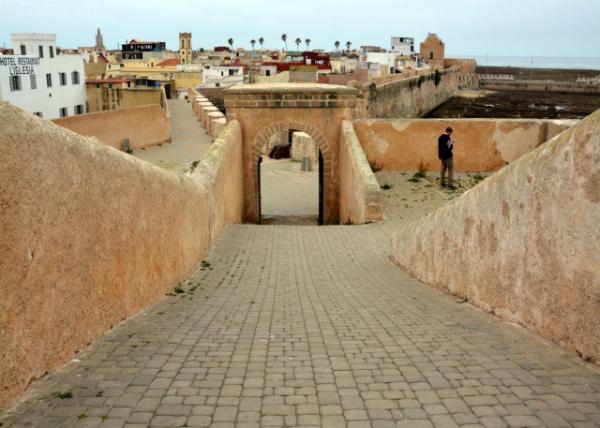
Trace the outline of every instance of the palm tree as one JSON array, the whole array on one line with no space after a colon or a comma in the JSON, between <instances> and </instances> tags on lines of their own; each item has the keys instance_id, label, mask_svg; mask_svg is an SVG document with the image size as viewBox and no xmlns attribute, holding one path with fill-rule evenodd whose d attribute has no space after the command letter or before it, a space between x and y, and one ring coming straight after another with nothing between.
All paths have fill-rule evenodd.
<instances>
[{"instance_id":1,"label":"palm tree","mask_svg":"<svg viewBox=\"0 0 600 428\"><path fill-rule=\"evenodd\" d=\"M350 41L347 41L346 43L346 47L348 51L349 51L352 44Z\"/></svg>"},{"instance_id":2,"label":"palm tree","mask_svg":"<svg viewBox=\"0 0 600 428\"><path fill-rule=\"evenodd\" d=\"M259 37L258 41L261 47L261 51L263 48L264 39L261 35L261 37Z\"/></svg>"},{"instance_id":3,"label":"palm tree","mask_svg":"<svg viewBox=\"0 0 600 428\"><path fill-rule=\"evenodd\" d=\"M337 51L338 50L339 50L340 45L341 45L340 41L335 41L334 45Z\"/></svg>"},{"instance_id":4,"label":"palm tree","mask_svg":"<svg viewBox=\"0 0 600 428\"><path fill-rule=\"evenodd\" d=\"M256 41L255 39L251 39L250 43L254 51L255 43L256 45Z\"/></svg>"},{"instance_id":5,"label":"palm tree","mask_svg":"<svg viewBox=\"0 0 600 428\"><path fill-rule=\"evenodd\" d=\"M295 44L297 45L297 51L299 51L299 46L302 42L302 41L298 36L295 40Z\"/></svg>"},{"instance_id":6,"label":"palm tree","mask_svg":"<svg viewBox=\"0 0 600 428\"><path fill-rule=\"evenodd\" d=\"M233 51L234 38L233 40L233 38L229 38L228 41L228 43L231 47Z\"/></svg>"},{"instance_id":7,"label":"palm tree","mask_svg":"<svg viewBox=\"0 0 600 428\"><path fill-rule=\"evenodd\" d=\"M284 32L284 34L282 34L281 38L282 40L285 44L285 49L287 52L287 36Z\"/></svg>"},{"instance_id":8,"label":"palm tree","mask_svg":"<svg viewBox=\"0 0 600 428\"><path fill-rule=\"evenodd\" d=\"M311 44L311 40L312 39L309 38L305 39L305 43L307 47L307 50L309 50L310 42Z\"/></svg>"}]
</instances>

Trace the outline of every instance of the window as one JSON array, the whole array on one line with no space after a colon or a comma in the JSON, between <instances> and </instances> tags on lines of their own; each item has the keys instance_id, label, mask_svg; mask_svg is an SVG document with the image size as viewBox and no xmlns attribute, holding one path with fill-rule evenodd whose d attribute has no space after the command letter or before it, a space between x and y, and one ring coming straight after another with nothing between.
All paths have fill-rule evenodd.
<instances>
[{"instance_id":1,"label":"window","mask_svg":"<svg viewBox=\"0 0 600 428\"><path fill-rule=\"evenodd\" d=\"M61 107L59 111L60 117L67 117L68 115L68 108L66 107Z\"/></svg>"},{"instance_id":2,"label":"window","mask_svg":"<svg viewBox=\"0 0 600 428\"><path fill-rule=\"evenodd\" d=\"M72 84L74 84L75 85L80 83L79 74L77 71L73 71L72 74Z\"/></svg>"},{"instance_id":3,"label":"window","mask_svg":"<svg viewBox=\"0 0 600 428\"><path fill-rule=\"evenodd\" d=\"M54 58L54 48L53 46L49 46L49 53L50 58Z\"/></svg>"},{"instance_id":4,"label":"window","mask_svg":"<svg viewBox=\"0 0 600 428\"><path fill-rule=\"evenodd\" d=\"M60 84L61 86L65 86L67 84L67 80L66 73L62 72L59 72L59 78Z\"/></svg>"},{"instance_id":5,"label":"window","mask_svg":"<svg viewBox=\"0 0 600 428\"><path fill-rule=\"evenodd\" d=\"M10 76L10 90L13 91L19 91L22 89L21 86L21 77L19 76Z\"/></svg>"},{"instance_id":6,"label":"window","mask_svg":"<svg viewBox=\"0 0 600 428\"><path fill-rule=\"evenodd\" d=\"M37 89L37 85L36 76L35 74L30 74L30 85L32 90L33 90Z\"/></svg>"},{"instance_id":7,"label":"window","mask_svg":"<svg viewBox=\"0 0 600 428\"><path fill-rule=\"evenodd\" d=\"M34 112L33 114L41 118L43 117L43 113L39 111L38 112Z\"/></svg>"},{"instance_id":8,"label":"window","mask_svg":"<svg viewBox=\"0 0 600 428\"><path fill-rule=\"evenodd\" d=\"M21 55L26 55L26 46L24 45L20 45L20 49Z\"/></svg>"},{"instance_id":9,"label":"window","mask_svg":"<svg viewBox=\"0 0 600 428\"><path fill-rule=\"evenodd\" d=\"M39 51L39 57L41 58L45 57L44 56L43 46L41 44L39 47L38 45Z\"/></svg>"},{"instance_id":10,"label":"window","mask_svg":"<svg viewBox=\"0 0 600 428\"><path fill-rule=\"evenodd\" d=\"M229 69L229 76L233 76L235 75L235 71L237 71L233 69Z\"/></svg>"},{"instance_id":11,"label":"window","mask_svg":"<svg viewBox=\"0 0 600 428\"><path fill-rule=\"evenodd\" d=\"M52 77L50 73L47 73L46 76L47 87L49 88L52 87Z\"/></svg>"},{"instance_id":12,"label":"window","mask_svg":"<svg viewBox=\"0 0 600 428\"><path fill-rule=\"evenodd\" d=\"M97 83L96 86L97 90L98 89L100 88L100 84Z\"/></svg>"},{"instance_id":13,"label":"window","mask_svg":"<svg viewBox=\"0 0 600 428\"><path fill-rule=\"evenodd\" d=\"M76 115L79 115L84 113L83 109L83 105L77 105L74 107L74 111Z\"/></svg>"}]
</instances>

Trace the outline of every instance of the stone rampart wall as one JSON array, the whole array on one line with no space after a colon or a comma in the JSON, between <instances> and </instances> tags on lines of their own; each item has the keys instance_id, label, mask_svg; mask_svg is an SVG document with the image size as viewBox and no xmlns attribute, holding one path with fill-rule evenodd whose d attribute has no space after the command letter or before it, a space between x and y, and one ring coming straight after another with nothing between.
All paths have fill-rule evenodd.
<instances>
[{"instance_id":1,"label":"stone rampart wall","mask_svg":"<svg viewBox=\"0 0 600 428\"><path fill-rule=\"evenodd\" d=\"M439 209L415 224L408 225L394 235L392 245L392 260L422 282L467 299L475 305L508 320L519 323L546 337L575 350L586 360L600 362L600 110L580 123L504 168L464 194L453 202Z\"/></svg>"},{"instance_id":2,"label":"stone rampart wall","mask_svg":"<svg viewBox=\"0 0 600 428\"><path fill-rule=\"evenodd\" d=\"M237 121L229 124L191 176L181 177L104 145L94 138L87 138L0 102L0 128L7 131L0 134L0 182L0 270L0 408L5 407L24 390L31 381L66 361L113 326L161 298L192 272L207 253L212 242L227 223L240 222L242 209L241 152L241 131Z\"/></svg>"},{"instance_id":3,"label":"stone rampart wall","mask_svg":"<svg viewBox=\"0 0 600 428\"><path fill-rule=\"evenodd\" d=\"M157 104L145 106L86 114L67 117L53 120L57 125L85 136L95 137L105 144L121 150L124 139L129 139L129 147L138 149L171 142L171 125L166 111Z\"/></svg>"},{"instance_id":4,"label":"stone rampart wall","mask_svg":"<svg viewBox=\"0 0 600 428\"><path fill-rule=\"evenodd\" d=\"M383 220L383 197L378 182L373 173L361 147L351 122L345 120L341 126L341 137L339 149L339 173L340 177L339 214L340 223L349 224L362 224Z\"/></svg>"},{"instance_id":5,"label":"stone rampart wall","mask_svg":"<svg viewBox=\"0 0 600 428\"><path fill-rule=\"evenodd\" d=\"M574 124L576 120L495 119L397 119L395 120L362 120L354 121L354 126L360 142L369 161L377 163L383 170L417 171L421 163L429 171L439 171L437 140L448 125L454 129L453 137L454 143L454 168L458 172L494 171L513 161Z\"/></svg>"},{"instance_id":6,"label":"stone rampart wall","mask_svg":"<svg viewBox=\"0 0 600 428\"><path fill-rule=\"evenodd\" d=\"M479 79L479 85L480 89L506 91L520 91L543 92L573 93L584 94L600 94L600 84L597 83L593 84L585 83L530 80L518 80L506 81Z\"/></svg>"},{"instance_id":7,"label":"stone rampart wall","mask_svg":"<svg viewBox=\"0 0 600 428\"><path fill-rule=\"evenodd\" d=\"M457 67L453 67L441 71L441 79L436 86L435 81L435 73L430 73L408 78L396 80L380 85L373 83L365 86L361 89L355 114L355 118L413 118L422 117L452 97L455 92L459 87L460 73Z\"/></svg>"}]
</instances>

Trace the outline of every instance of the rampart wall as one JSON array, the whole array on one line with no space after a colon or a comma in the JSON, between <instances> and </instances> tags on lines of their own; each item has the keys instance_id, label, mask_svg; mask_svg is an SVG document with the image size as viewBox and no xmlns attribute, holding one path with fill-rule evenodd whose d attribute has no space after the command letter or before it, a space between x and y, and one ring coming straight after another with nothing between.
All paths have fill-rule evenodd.
<instances>
[{"instance_id":1,"label":"rampart wall","mask_svg":"<svg viewBox=\"0 0 600 428\"><path fill-rule=\"evenodd\" d=\"M573 120L498 119L393 119L391 120L358 120L353 123L361 145L369 161L377 164L384 170L417 171L422 163L427 171L437 171L439 167L437 143L438 138L448 125L453 128L454 152L454 168L458 172L494 171L513 161L579 121Z\"/></svg>"},{"instance_id":2,"label":"rampart wall","mask_svg":"<svg viewBox=\"0 0 600 428\"><path fill-rule=\"evenodd\" d=\"M0 187L0 307L0 407L5 407L24 390L31 381L68 360L74 353L99 337L108 329L161 298L192 272L207 253L212 242L227 224L240 222L242 213L241 132L238 122L231 122L215 141L202 161L191 175L182 177L101 144L97 139L85 137L24 112L6 103L0 102L0 128L7 131L0 134L0 181L5 184Z\"/></svg>"},{"instance_id":3,"label":"rampart wall","mask_svg":"<svg viewBox=\"0 0 600 428\"><path fill-rule=\"evenodd\" d=\"M121 149L124 140L129 139L130 148L138 149L171 142L171 126L167 111L157 104L138 107L78 115L53 120L57 125L85 136L95 137L103 143L114 148Z\"/></svg>"},{"instance_id":4,"label":"rampart wall","mask_svg":"<svg viewBox=\"0 0 600 428\"><path fill-rule=\"evenodd\" d=\"M600 361L600 110L575 126L512 163L450 203L417 222L407 226L393 236L392 260L422 282L466 299L473 304L507 320L521 324L546 337L577 351L585 360Z\"/></svg>"},{"instance_id":5,"label":"rampart wall","mask_svg":"<svg viewBox=\"0 0 600 428\"><path fill-rule=\"evenodd\" d=\"M383 220L383 198L381 190L361 147L351 122L345 120L341 126L341 134L339 160L340 190L339 197L340 223L349 224L361 224L379 221Z\"/></svg>"},{"instance_id":6,"label":"rampart wall","mask_svg":"<svg viewBox=\"0 0 600 428\"><path fill-rule=\"evenodd\" d=\"M363 86L359 93L359 97L355 113L355 118L413 118L422 117L449 99L459 87L459 78L461 74L457 67L452 67L439 72L440 80L436 85L435 73L430 73L408 78L402 78L382 84L373 83Z\"/></svg>"},{"instance_id":7,"label":"rampart wall","mask_svg":"<svg viewBox=\"0 0 600 428\"><path fill-rule=\"evenodd\" d=\"M510 80L506 81L500 80L493 80L479 79L479 88L489 90L512 91L550 92L588 94L600 94L600 84L568 82L533 80Z\"/></svg>"}]
</instances>

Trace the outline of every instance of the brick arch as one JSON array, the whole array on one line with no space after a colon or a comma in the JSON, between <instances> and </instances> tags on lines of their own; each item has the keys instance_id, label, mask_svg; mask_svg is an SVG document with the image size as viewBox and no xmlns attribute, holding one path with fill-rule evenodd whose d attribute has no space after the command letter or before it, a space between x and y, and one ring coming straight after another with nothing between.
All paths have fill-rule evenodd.
<instances>
[{"instance_id":1,"label":"brick arch","mask_svg":"<svg viewBox=\"0 0 600 428\"><path fill-rule=\"evenodd\" d=\"M257 133L254 139L251 143L251 147L249 151L249 159L252 164L257 165L259 159L262 155L262 149L273 135L292 129L308 134L315 142L315 146L321 153L323 164L323 193L318 197L323 199L323 205L330 204L336 193L337 183L335 172L335 162L332 155L333 151L331 144L319 129L306 123L291 120L287 121L278 121L265 126ZM247 190L258 197L260 197L259 181L259 167L250 175ZM320 213L320 219L324 213Z\"/></svg>"},{"instance_id":2,"label":"brick arch","mask_svg":"<svg viewBox=\"0 0 600 428\"><path fill-rule=\"evenodd\" d=\"M257 160L261 155L261 151L264 146L274 134L279 133L285 130L293 129L308 134L315 142L316 148L320 150L323 157L324 165L324 169L327 173L332 167L330 152L332 150L328 141L322 133L316 128L303 122L289 121L279 121L266 126L260 130L254 139L251 150L250 155L252 159Z\"/></svg>"},{"instance_id":3,"label":"brick arch","mask_svg":"<svg viewBox=\"0 0 600 428\"><path fill-rule=\"evenodd\" d=\"M244 200L244 221L249 222L259 222L259 161L262 147L274 133L280 132L284 129L296 129L306 133L312 137L322 156L322 176L323 180L322 197L323 223L334 224L339 220L339 179L338 175L339 149L342 122L351 118L356 104L356 90L348 87L331 85L286 83L288 84L268 84L242 85L227 89L225 93L225 104L228 120L238 120L242 128L242 157Z\"/></svg>"}]
</instances>

